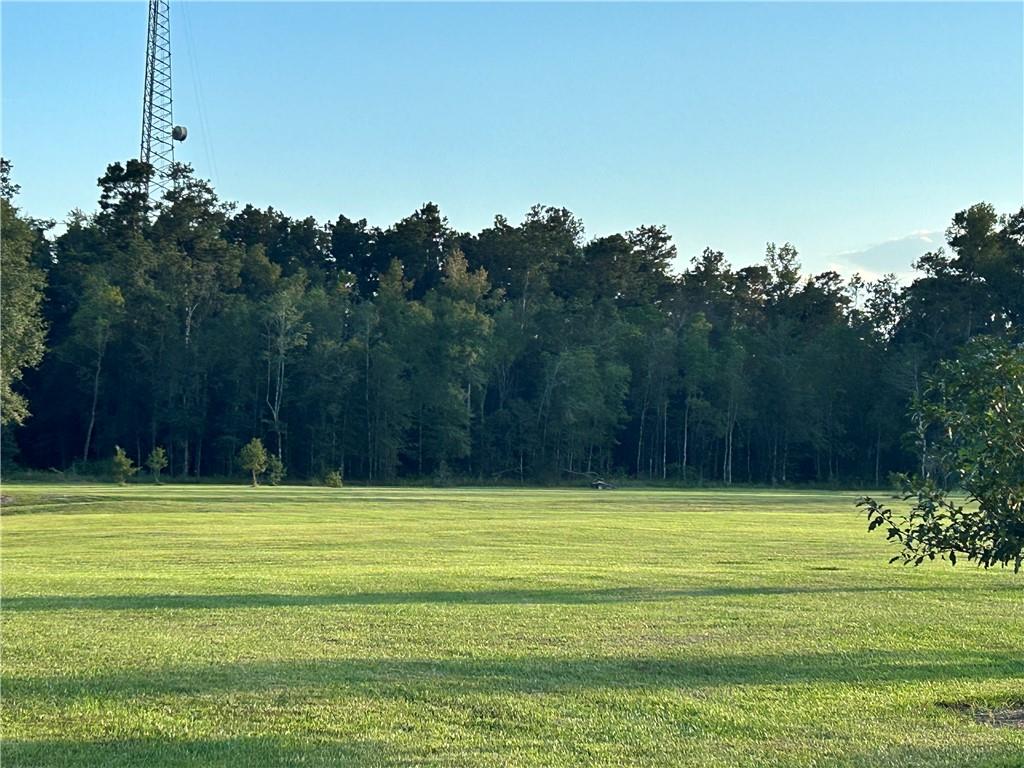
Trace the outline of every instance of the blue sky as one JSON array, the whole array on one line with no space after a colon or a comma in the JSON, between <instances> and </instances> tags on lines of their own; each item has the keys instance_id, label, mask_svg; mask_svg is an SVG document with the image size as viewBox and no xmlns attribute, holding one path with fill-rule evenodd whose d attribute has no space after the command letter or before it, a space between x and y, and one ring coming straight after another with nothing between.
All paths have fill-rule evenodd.
<instances>
[{"instance_id":1,"label":"blue sky","mask_svg":"<svg viewBox=\"0 0 1024 768\"><path fill-rule=\"evenodd\" d=\"M437 202L456 228L477 231L501 212L516 222L533 202L568 207L583 219L591 236L650 223L666 224L686 259L711 244L739 265L760 260L766 241L794 241L811 269L862 267L872 272L905 270L911 257L937 245L952 213L982 199L1007 212L1024 203L1024 3L999 4L546 4L172 3L176 119L191 131L177 155L213 181L223 197L327 220L341 213L385 226L430 200ZM34 215L62 218L72 207L95 208L95 181L106 164L138 153L146 8L144 3L4 3L2 9L2 153L14 162L22 207Z\"/></svg>"}]
</instances>

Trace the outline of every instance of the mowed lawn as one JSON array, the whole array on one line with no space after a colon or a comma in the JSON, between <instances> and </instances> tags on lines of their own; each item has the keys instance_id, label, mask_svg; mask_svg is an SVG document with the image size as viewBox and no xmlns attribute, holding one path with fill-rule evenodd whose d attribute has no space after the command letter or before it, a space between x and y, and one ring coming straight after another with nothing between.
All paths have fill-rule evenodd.
<instances>
[{"instance_id":1,"label":"mowed lawn","mask_svg":"<svg viewBox=\"0 0 1024 768\"><path fill-rule=\"evenodd\" d=\"M391 765L442 766L1024 766L1024 729L985 725L950 704L1024 707L1024 575L937 563L914 569L885 563L892 552L881 536L869 536L852 492L461 490L110 486L6 486L15 503L2 516L2 766L278 766Z\"/></svg>"}]
</instances>

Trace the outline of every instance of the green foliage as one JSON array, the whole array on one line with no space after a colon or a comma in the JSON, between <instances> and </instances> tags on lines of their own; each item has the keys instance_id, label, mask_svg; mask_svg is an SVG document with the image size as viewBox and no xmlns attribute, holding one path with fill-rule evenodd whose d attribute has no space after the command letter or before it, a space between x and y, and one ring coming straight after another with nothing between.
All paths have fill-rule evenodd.
<instances>
[{"instance_id":1,"label":"green foliage","mask_svg":"<svg viewBox=\"0 0 1024 768\"><path fill-rule=\"evenodd\" d=\"M341 472L338 470L330 470L323 476L323 483L326 487L337 488L343 487L343 478Z\"/></svg>"},{"instance_id":2,"label":"green foliage","mask_svg":"<svg viewBox=\"0 0 1024 768\"><path fill-rule=\"evenodd\" d=\"M113 330L124 318L125 300L121 289L100 273L92 272L85 276L82 285L82 292L77 309L71 320L72 343L77 344L90 360L85 364L91 368L93 358L102 357L112 337Z\"/></svg>"},{"instance_id":3,"label":"green foliage","mask_svg":"<svg viewBox=\"0 0 1024 768\"><path fill-rule=\"evenodd\" d=\"M239 463L241 467L251 473L253 487L258 486L258 476L268 469L270 457L261 440L254 437L247 444L243 446L239 454Z\"/></svg>"},{"instance_id":4,"label":"green foliage","mask_svg":"<svg viewBox=\"0 0 1024 768\"><path fill-rule=\"evenodd\" d=\"M21 217L10 199L18 187L9 181L9 161L3 160L3 194L0 200L0 235L2 239L0 250L0 380L0 425L22 424L29 417L29 408L25 397L14 389L26 370L38 366L45 352L46 325L42 313L46 275L33 261L34 253L43 241L39 227Z\"/></svg>"},{"instance_id":5,"label":"green foliage","mask_svg":"<svg viewBox=\"0 0 1024 768\"><path fill-rule=\"evenodd\" d=\"M155 482L159 484L159 479L160 473L168 464L168 459L165 449L161 446L156 446L149 455L146 461L146 466L150 469L153 474Z\"/></svg>"},{"instance_id":6,"label":"green foliage","mask_svg":"<svg viewBox=\"0 0 1024 768\"><path fill-rule=\"evenodd\" d=\"M279 485L283 479L286 473L285 467L281 459L275 453L267 455L266 468L267 481L273 486Z\"/></svg>"},{"instance_id":7,"label":"green foliage","mask_svg":"<svg viewBox=\"0 0 1024 768\"><path fill-rule=\"evenodd\" d=\"M111 463L111 471L116 481L120 484L126 484L128 479L139 471L139 468L135 466L132 460L120 446L115 446L115 453Z\"/></svg>"},{"instance_id":8,"label":"green foliage","mask_svg":"<svg viewBox=\"0 0 1024 768\"><path fill-rule=\"evenodd\" d=\"M928 559L947 556L954 565L960 555L983 566L1012 565L1019 572L1024 561L1024 347L1013 347L999 340L980 337L968 344L957 359L942 362L914 406L915 418L921 426L921 433L930 438L927 448L940 480L952 476L958 488L968 495L966 505L953 500L931 477L904 478L904 501L914 501L909 513L900 515L869 497L859 502L868 510L869 530L882 529L903 548L893 559L917 565Z\"/></svg>"}]
</instances>

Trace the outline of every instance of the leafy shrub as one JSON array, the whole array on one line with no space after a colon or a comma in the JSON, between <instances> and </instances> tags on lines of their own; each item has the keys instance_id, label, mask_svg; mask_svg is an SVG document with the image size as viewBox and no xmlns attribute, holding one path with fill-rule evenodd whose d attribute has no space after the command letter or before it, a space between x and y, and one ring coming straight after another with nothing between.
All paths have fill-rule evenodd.
<instances>
[{"instance_id":1,"label":"leafy shrub","mask_svg":"<svg viewBox=\"0 0 1024 768\"><path fill-rule=\"evenodd\" d=\"M115 454L112 460L111 468L113 476L118 483L124 485L130 477L139 471L139 467L135 467L131 459L120 446L115 446Z\"/></svg>"},{"instance_id":2,"label":"leafy shrub","mask_svg":"<svg viewBox=\"0 0 1024 768\"><path fill-rule=\"evenodd\" d=\"M153 474L155 483L159 484L160 481L159 476L161 470L167 467L168 461L165 449L160 446L156 446L152 451L147 459L146 464Z\"/></svg>"},{"instance_id":3,"label":"leafy shrub","mask_svg":"<svg viewBox=\"0 0 1024 768\"><path fill-rule=\"evenodd\" d=\"M286 473L282 460L276 455L270 454L267 459L266 473L268 481L271 485L276 486L280 484Z\"/></svg>"}]
</instances>

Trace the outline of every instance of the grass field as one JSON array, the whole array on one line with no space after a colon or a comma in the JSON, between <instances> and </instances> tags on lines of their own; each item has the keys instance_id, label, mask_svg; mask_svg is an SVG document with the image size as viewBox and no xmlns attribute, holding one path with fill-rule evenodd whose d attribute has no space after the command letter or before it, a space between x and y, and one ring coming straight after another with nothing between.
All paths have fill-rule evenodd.
<instances>
[{"instance_id":1,"label":"grass field","mask_svg":"<svg viewBox=\"0 0 1024 768\"><path fill-rule=\"evenodd\" d=\"M939 563L915 569L885 564L890 551L880 536L868 536L851 493L720 491L549 491L5 485L16 502L2 517L2 766L317 766L340 765L495 766L1024 766L1024 729L985 725L950 704L998 708L1024 705L1024 576Z\"/></svg>"}]
</instances>

